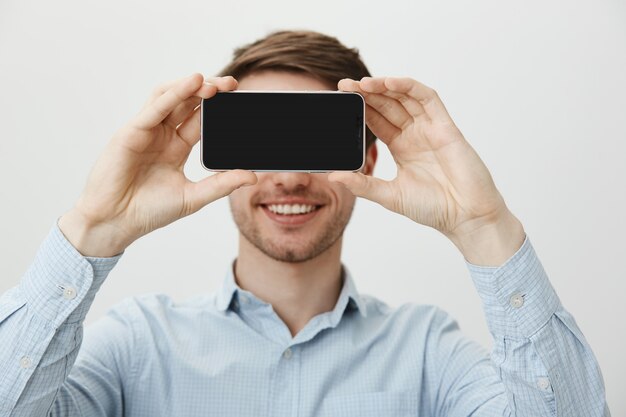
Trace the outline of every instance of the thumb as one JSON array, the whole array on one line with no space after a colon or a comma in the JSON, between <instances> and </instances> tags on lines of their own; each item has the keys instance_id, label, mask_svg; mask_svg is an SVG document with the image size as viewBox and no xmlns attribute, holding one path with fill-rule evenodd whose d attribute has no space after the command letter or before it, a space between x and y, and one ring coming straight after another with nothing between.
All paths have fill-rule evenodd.
<instances>
[{"instance_id":1,"label":"thumb","mask_svg":"<svg viewBox=\"0 0 626 417\"><path fill-rule=\"evenodd\" d=\"M328 175L328 180L332 182L337 182L342 184L352 192L355 196L362 197L389 208L393 195L392 188L390 182L368 175L356 172L333 172Z\"/></svg>"},{"instance_id":2,"label":"thumb","mask_svg":"<svg viewBox=\"0 0 626 417\"><path fill-rule=\"evenodd\" d=\"M210 203L231 193L235 190L243 186L256 184L258 180L256 174L250 171L240 170L234 170L216 173L200 181L187 183L185 190L185 200L187 201L186 208L189 212L187 215L195 212Z\"/></svg>"}]
</instances>

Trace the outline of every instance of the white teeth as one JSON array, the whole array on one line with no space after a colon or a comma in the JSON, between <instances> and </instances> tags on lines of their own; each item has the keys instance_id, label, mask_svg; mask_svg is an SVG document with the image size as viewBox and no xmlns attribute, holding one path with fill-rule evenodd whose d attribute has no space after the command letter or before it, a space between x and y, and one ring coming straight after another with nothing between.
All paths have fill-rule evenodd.
<instances>
[{"instance_id":1,"label":"white teeth","mask_svg":"<svg viewBox=\"0 0 626 417\"><path fill-rule=\"evenodd\" d=\"M306 205L302 204L302 205L297 204L289 205L277 205L273 204L268 206L267 206L270 211L274 213L287 215L294 214L302 214L309 213L317 208L313 205Z\"/></svg>"}]
</instances>

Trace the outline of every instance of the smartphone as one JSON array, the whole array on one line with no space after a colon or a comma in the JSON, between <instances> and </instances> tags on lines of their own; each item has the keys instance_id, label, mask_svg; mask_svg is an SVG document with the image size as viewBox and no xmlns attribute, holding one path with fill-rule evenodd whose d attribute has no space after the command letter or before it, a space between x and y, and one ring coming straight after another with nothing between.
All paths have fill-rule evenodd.
<instances>
[{"instance_id":1,"label":"smartphone","mask_svg":"<svg viewBox=\"0 0 626 417\"><path fill-rule=\"evenodd\" d=\"M201 152L202 164L206 169L218 171L237 169L257 171L294 171L301 172L356 171L363 167L365 154L365 101L360 94L352 92L328 91L256 91L237 90L219 93L210 98L201 100Z\"/></svg>"}]
</instances>

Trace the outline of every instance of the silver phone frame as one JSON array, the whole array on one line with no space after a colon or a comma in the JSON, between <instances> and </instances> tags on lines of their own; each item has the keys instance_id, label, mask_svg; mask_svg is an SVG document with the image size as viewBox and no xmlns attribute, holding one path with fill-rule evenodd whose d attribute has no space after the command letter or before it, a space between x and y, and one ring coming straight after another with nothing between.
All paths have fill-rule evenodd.
<instances>
[{"instance_id":1,"label":"silver phone frame","mask_svg":"<svg viewBox=\"0 0 626 417\"><path fill-rule=\"evenodd\" d=\"M331 90L232 90L228 91L219 91L215 94L222 93L295 93L318 94L352 94L360 97L363 107L363 119L362 134L363 147L362 164L358 169L352 170L341 170L349 172L358 172L362 170L365 165L366 151L366 123L365 119L366 105L364 97L357 92L351 92ZM239 168L225 169L215 169L209 168L204 165L203 154L203 124L204 126L203 114L204 100L211 100L210 99L202 99L200 107L200 115L201 119L200 128L200 160L202 167L206 170L213 172L223 172ZM332 172L334 171L322 170L273 170L247 169L247 171L258 172L295 172L318 173Z\"/></svg>"}]
</instances>

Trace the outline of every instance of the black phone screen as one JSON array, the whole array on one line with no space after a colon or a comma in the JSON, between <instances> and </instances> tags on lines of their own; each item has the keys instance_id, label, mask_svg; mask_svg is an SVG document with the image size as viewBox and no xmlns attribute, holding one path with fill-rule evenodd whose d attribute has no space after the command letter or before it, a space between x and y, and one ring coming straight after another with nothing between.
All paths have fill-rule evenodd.
<instances>
[{"instance_id":1,"label":"black phone screen","mask_svg":"<svg viewBox=\"0 0 626 417\"><path fill-rule=\"evenodd\" d=\"M218 92L214 97L202 100L202 161L205 168L215 170L243 169L265 171L300 171L317 172L360 169L364 161L364 147L365 125L364 120L365 102L360 94L347 92L271 92L234 91L230 92Z\"/></svg>"}]
</instances>

